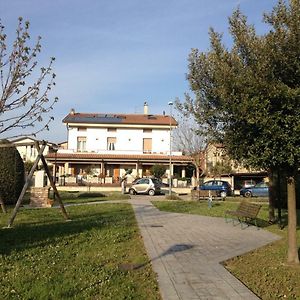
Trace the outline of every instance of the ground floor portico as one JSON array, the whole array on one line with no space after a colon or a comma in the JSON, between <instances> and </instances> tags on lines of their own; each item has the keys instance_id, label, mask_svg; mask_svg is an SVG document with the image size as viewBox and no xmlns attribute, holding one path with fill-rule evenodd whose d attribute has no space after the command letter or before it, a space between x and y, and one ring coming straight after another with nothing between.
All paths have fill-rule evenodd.
<instances>
[{"instance_id":1,"label":"ground floor portico","mask_svg":"<svg viewBox=\"0 0 300 300\"><path fill-rule=\"evenodd\" d=\"M176 178L185 178L190 172L190 168L192 161L190 157L186 156L175 156L147 154L141 155L104 154L90 153L62 153L59 152L46 155L47 160L53 164L53 174L58 180L63 177L67 181L79 182L77 180L89 179L89 182L101 184L108 183L119 183L122 177L130 170L130 176L126 177L129 182L134 180L136 178L140 178L146 176L151 176L151 168L155 165L164 165L166 168L165 178L174 178L176 174Z\"/></svg>"}]
</instances>

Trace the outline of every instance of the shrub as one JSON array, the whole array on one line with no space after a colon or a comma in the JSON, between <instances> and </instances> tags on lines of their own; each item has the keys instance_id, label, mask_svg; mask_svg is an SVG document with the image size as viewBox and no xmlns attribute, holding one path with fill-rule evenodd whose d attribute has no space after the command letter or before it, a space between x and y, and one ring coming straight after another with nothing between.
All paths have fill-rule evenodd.
<instances>
[{"instance_id":1,"label":"shrub","mask_svg":"<svg viewBox=\"0 0 300 300\"><path fill-rule=\"evenodd\" d=\"M100 192L84 192L86 193L82 193L78 195L78 198L86 198L101 197L106 197L106 195Z\"/></svg>"},{"instance_id":2,"label":"shrub","mask_svg":"<svg viewBox=\"0 0 300 300\"><path fill-rule=\"evenodd\" d=\"M151 174L155 177L157 178L161 178L165 173L167 168L166 167L166 166L158 164L151 166Z\"/></svg>"},{"instance_id":3,"label":"shrub","mask_svg":"<svg viewBox=\"0 0 300 300\"><path fill-rule=\"evenodd\" d=\"M18 151L15 146L11 145L12 146L4 147L0 148L0 194L5 204L15 204L21 192L24 185L24 164L22 159ZM0 144L5 144L10 142L6 140L0 140Z\"/></svg>"}]
</instances>

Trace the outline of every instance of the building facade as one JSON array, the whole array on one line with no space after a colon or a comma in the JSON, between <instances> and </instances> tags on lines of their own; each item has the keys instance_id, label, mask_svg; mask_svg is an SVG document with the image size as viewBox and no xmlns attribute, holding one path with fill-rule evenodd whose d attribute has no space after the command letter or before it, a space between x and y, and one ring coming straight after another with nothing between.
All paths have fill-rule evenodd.
<instances>
[{"instance_id":1,"label":"building facade","mask_svg":"<svg viewBox=\"0 0 300 300\"><path fill-rule=\"evenodd\" d=\"M39 141L33 138L29 137L24 137L16 139L9 141L13 144L14 144L24 162L29 162L33 163L36 159L38 154L38 151L36 147L36 143L40 143L42 141ZM45 155L45 156L49 153L54 152L54 148L58 147L57 146L56 144L49 142L47 142L43 155ZM39 165L43 165L41 161L39 161Z\"/></svg>"},{"instance_id":2,"label":"building facade","mask_svg":"<svg viewBox=\"0 0 300 300\"><path fill-rule=\"evenodd\" d=\"M202 154L203 159L202 164L203 173L205 174L204 181L210 180L211 178L220 179L227 181L231 184L232 188L238 192L245 184L245 182L251 182L254 184L262 181L266 181L268 175L265 170L255 170L244 166L229 158L226 152L226 147L222 144L217 144L209 143L205 149Z\"/></svg>"},{"instance_id":3,"label":"building facade","mask_svg":"<svg viewBox=\"0 0 300 300\"><path fill-rule=\"evenodd\" d=\"M173 117L165 115L153 115L148 113L148 104L144 103L144 114L100 114L78 113L73 110L62 120L67 125L68 135L67 149L59 149L57 153L52 153L47 156L47 160L55 164L58 168L57 170L58 176L64 176L76 178L86 176L92 177L94 182L103 183L108 183L119 182L122 177L130 170L132 179L151 175L151 167L156 164L161 164L166 166L166 176L170 176L170 169L172 177L175 173L181 177L185 177L185 168L191 161L190 157L185 156L180 152L176 152L172 151L171 137L172 129L176 128L177 122Z\"/></svg>"}]
</instances>

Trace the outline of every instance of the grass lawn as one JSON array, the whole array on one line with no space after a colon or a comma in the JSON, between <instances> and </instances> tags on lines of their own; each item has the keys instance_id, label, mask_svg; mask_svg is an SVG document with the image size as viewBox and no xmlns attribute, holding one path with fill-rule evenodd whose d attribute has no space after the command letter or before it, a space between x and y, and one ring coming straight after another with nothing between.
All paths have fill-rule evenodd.
<instances>
[{"instance_id":1,"label":"grass lawn","mask_svg":"<svg viewBox=\"0 0 300 300\"><path fill-rule=\"evenodd\" d=\"M72 220L65 223L59 210L54 208L46 209L21 209L15 220L14 227L10 229L5 229L11 210L5 215L1 213L0 218L0 287L0 299L121 299L160 299L157 282L148 260L138 229L132 208L129 204L105 204L76 206L66 208Z\"/></svg>"},{"instance_id":2,"label":"grass lawn","mask_svg":"<svg viewBox=\"0 0 300 300\"><path fill-rule=\"evenodd\" d=\"M224 262L224 266L235 276L262 299L300 299L300 286L299 282L300 274L300 266L293 267L286 265L287 251L287 226L281 231L277 225L268 225L268 205L265 201L258 217L259 219L259 226L281 236L281 240L246 254ZM224 211L228 209L235 209L238 205L237 201L231 202L232 201L217 201L213 202L213 207L209 209L206 201L195 202L189 201L153 201L153 204L161 210L173 212L196 214L208 216L224 217ZM297 235L298 245L300 248L300 227L298 226ZM286 212L283 213L284 221L286 223ZM300 220L300 212L298 209L298 224Z\"/></svg>"}]
</instances>

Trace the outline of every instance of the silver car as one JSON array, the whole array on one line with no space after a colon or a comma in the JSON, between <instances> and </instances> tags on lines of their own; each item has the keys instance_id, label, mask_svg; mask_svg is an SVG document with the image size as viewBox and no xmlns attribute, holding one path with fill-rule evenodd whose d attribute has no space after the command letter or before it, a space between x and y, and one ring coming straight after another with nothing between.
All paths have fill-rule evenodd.
<instances>
[{"instance_id":1,"label":"silver car","mask_svg":"<svg viewBox=\"0 0 300 300\"><path fill-rule=\"evenodd\" d=\"M161 187L162 183L156 178L141 178L134 182L130 188L129 187L129 192L131 195L138 194L149 194L150 196L154 196L155 194L159 194L161 191Z\"/></svg>"}]
</instances>

